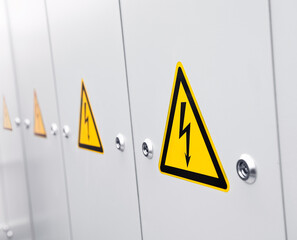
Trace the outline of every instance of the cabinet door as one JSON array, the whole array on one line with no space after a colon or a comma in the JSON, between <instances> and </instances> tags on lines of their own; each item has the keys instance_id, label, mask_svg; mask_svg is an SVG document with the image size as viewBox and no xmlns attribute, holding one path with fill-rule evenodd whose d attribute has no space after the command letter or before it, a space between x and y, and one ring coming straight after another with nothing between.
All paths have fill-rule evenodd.
<instances>
[{"instance_id":1,"label":"cabinet door","mask_svg":"<svg viewBox=\"0 0 297 240\"><path fill-rule=\"evenodd\" d=\"M127 61L128 77L135 147L135 151L144 239L245 239L285 239L284 219L277 138L277 132L270 37L268 1L190 1L144 1L130 0L122 2L123 28ZM226 192L160 173L159 166L162 145L172 89L175 78L175 72L178 61L182 63L190 85L185 94L195 95L199 108L196 112L203 116L209 141L214 146L228 180L230 189ZM235 167L242 153L252 156L257 169L257 179L252 185L240 180ZM180 105L176 115L176 124L172 127L178 146L171 154L188 154L183 130L178 140L178 132L182 122ZM141 151L142 141L147 138L153 143L153 159L147 159ZM196 122L185 119L185 125L190 123L194 132ZM184 153L180 153L180 141L184 141ZM189 157L192 151L199 151L195 145L191 145ZM191 173L186 166L178 168ZM195 132L191 136L190 140L196 137ZM185 161L185 156L176 160ZM208 176L204 168L202 175ZM196 162L198 168L204 165ZM182 171L176 171L180 176ZM190 161L195 161L194 156Z\"/></svg>"},{"instance_id":2,"label":"cabinet door","mask_svg":"<svg viewBox=\"0 0 297 240\"><path fill-rule=\"evenodd\" d=\"M16 75L19 91L20 104L22 113L22 119L30 119L31 125L24 130L24 142L26 153L30 196L32 204L32 215L34 227L34 234L36 239L45 240L51 239L60 240L66 240L70 239L70 234L68 208L61 144L59 135L54 136L50 134L50 125L53 123L58 123L58 117L56 97L50 51L45 8L43 1L33 0L23 1L14 0L7 1L9 14L13 48L16 70Z\"/></svg>"},{"instance_id":3,"label":"cabinet door","mask_svg":"<svg viewBox=\"0 0 297 240\"><path fill-rule=\"evenodd\" d=\"M27 181L25 171L25 166L21 136L21 128L16 126L14 121L16 117L19 117L19 112L15 85L15 81L13 69L7 19L4 0L0 0L0 5L0 61L0 93L1 97L0 110L1 115L0 132L0 140L1 178L1 199L4 205L1 205L0 216L6 215L6 221L1 218L1 225L7 225L14 235L14 239L27 240L31 240L31 228L28 196ZM1 207L5 205L5 210ZM6 233L1 233L1 235Z\"/></svg>"},{"instance_id":4,"label":"cabinet door","mask_svg":"<svg viewBox=\"0 0 297 240\"><path fill-rule=\"evenodd\" d=\"M289 240L297 238L297 231L296 227L297 215L297 208L296 204L297 200L297 195L295 183L297 180L296 172L297 168L297 158L295 152L295 147L297 143L297 130L296 126L297 116L297 110L296 106L297 98L296 92L297 84L296 80L297 74L297 48L296 44L297 36L296 24L297 18L296 14L297 2L290 0L280 2L273 0L271 2L272 26L274 56L275 70L276 92L278 112L279 127L280 147L282 167L284 191L284 198L286 214L287 234Z\"/></svg>"},{"instance_id":5,"label":"cabinet door","mask_svg":"<svg viewBox=\"0 0 297 240\"><path fill-rule=\"evenodd\" d=\"M119 6L116 0L95 1L91 0L66 1L50 0L47 5L54 63L61 119L61 124L69 127L71 131L69 137L63 139L69 196L73 236L74 240L87 239L141 239L140 223L136 180L127 89L120 20ZM120 132L125 139L125 151L120 151L116 148L115 139ZM82 90L82 79L85 84Z\"/></svg>"},{"instance_id":6,"label":"cabinet door","mask_svg":"<svg viewBox=\"0 0 297 240\"><path fill-rule=\"evenodd\" d=\"M0 223L2 227L2 230L4 225L7 225L8 220L7 217L6 197L6 196L4 188L4 173L1 169L3 168L0 168L0 195L1 193L0 202L0 208L2 215L1 213L0 219ZM6 236L5 232L1 230L0 233L0 240L6 240ZM1 150L0 148L0 163L2 166L2 161Z\"/></svg>"}]
</instances>

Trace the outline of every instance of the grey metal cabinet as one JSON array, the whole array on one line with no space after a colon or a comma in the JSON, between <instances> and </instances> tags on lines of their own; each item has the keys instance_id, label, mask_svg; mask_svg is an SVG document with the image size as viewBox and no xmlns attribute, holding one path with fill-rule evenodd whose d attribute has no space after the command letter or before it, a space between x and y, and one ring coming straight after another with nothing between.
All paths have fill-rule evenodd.
<instances>
[{"instance_id":1,"label":"grey metal cabinet","mask_svg":"<svg viewBox=\"0 0 297 240\"><path fill-rule=\"evenodd\" d=\"M270 37L269 8L267 1L137 1L121 1L129 88L130 96L140 203L144 239L236 239L285 239L285 229L280 176L280 162L279 158ZM172 88L175 78L175 72L178 61L182 63L213 142L230 184L230 190L225 192L170 176L161 173L159 168L160 156ZM242 154L249 154L254 160L257 170L257 180L252 184L248 184L240 179L236 171L236 163ZM151 159L146 158L141 151L142 142L147 138L151 140L154 154Z\"/></svg>"},{"instance_id":2,"label":"grey metal cabinet","mask_svg":"<svg viewBox=\"0 0 297 240\"><path fill-rule=\"evenodd\" d=\"M72 228L74 240L87 239L141 239L140 220L134 158L126 80L120 16L118 1L114 0L98 1L87 0L69 1L62 1L51 0L46 2L48 14L59 105L62 126L66 126L65 130L70 130L68 138L63 138L63 144L67 177ZM118 133L124 138L125 144L124 151L119 151L116 147L115 140ZM94 127L96 121L100 144ZM82 78L84 83L84 87L82 90Z\"/></svg>"},{"instance_id":3,"label":"grey metal cabinet","mask_svg":"<svg viewBox=\"0 0 297 240\"><path fill-rule=\"evenodd\" d=\"M5 232L4 230L3 232L3 226L7 224L8 221L7 216L7 212L6 203L5 205L6 200L4 188L4 181L3 172L4 171L0 170L0 192L1 196L0 201L0 209L2 213L0 217L0 221L1 227L2 228L0 232L0 240L5 240L7 236ZM0 160L2 164L2 158L0 155ZM0 153L1 155L1 151Z\"/></svg>"},{"instance_id":4,"label":"grey metal cabinet","mask_svg":"<svg viewBox=\"0 0 297 240\"><path fill-rule=\"evenodd\" d=\"M297 50L296 43L297 37L296 24L297 18L296 14L297 5L296 1L279 1L271 0L271 7L272 29L275 70L276 93L278 113L280 146L281 152L282 174L284 190L284 198L286 214L287 235L289 240L297 238L297 231L296 227L297 215L297 208L296 204L297 198L297 193L295 183L297 180L296 172L297 168L297 159L295 151L295 147L297 143L297 130L296 126L297 116L297 110L296 106L297 98L296 92L297 84L296 80L297 74Z\"/></svg>"},{"instance_id":5,"label":"grey metal cabinet","mask_svg":"<svg viewBox=\"0 0 297 240\"><path fill-rule=\"evenodd\" d=\"M62 148L59 135L55 136L50 134L50 127L52 123L58 123L58 115L53 72L51 61L51 57L46 15L44 1L31 0L25 1L14 0L7 1L13 49L16 71L16 77L18 85L20 103L22 111L22 119L30 120L31 126L23 124L24 130L24 142L26 153L29 186L29 190L32 208L32 216L35 238L39 240L66 240L70 239L70 228L66 186L62 154ZM38 136L33 132L37 130L34 125L35 121L40 120L41 115L46 133L46 137ZM34 101L34 90L36 93L41 113L38 110ZM34 114L39 114L35 120ZM28 120L24 123L28 124Z\"/></svg>"},{"instance_id":6,"label":"grey metal cabinet","mask_svg":"<svg viewBox=\"0 0 297 240\"><path fill-rule=\"evenodd\" d=\"M4 225L9 226L7 230L13 233L14 239L25 240L31 240L32 238L29 205L27 182L26 176L22 142L21 139L21 128L15 125L15 118L19 117L19 113L14 75L13 63L11 53L11 49L5 4L4 0L0 0L0 7L0 76L1 74L0 83L1 86L0 91L1 98L0 111L2 116L0 126L0 160L1 170L0 174L1 188L1 208L0 210L2 231ZM4 112L4 103L9 115L9 120ZM1 231L0 235L2 239L7 233ZM4 129L5 126L11 129ZM4 121L9 121L7 125Z\"/></svg>"}]
</instances>

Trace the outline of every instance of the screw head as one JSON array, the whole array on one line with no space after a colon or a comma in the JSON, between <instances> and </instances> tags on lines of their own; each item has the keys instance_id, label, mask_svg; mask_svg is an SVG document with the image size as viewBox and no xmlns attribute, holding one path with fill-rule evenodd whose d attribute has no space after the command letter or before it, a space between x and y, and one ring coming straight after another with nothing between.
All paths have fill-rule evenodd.
<instances>
[{"instance_id":1,"label":"screw head","mask_svg":"<svg viewBox=\"0 0 297 240\"><path fill-rule=\"evenodd\" d=\"M15 124L18 126L20 126L21 122L21 119L18 117L16 117L15 120Z\"/></svg>"},{"instance_id":2,"label":"screw head","mask_svg":"<svg viewBox=\"0 0 297 240\"><path fill-rule=\"evenodd\" d=\"M146 158L151 159L153 156L153 145L151 140L149 139L145 139L143 143L142 144L142 151L145 157L148 157Z\"/></svg>"},{"instance_id":3,"label":"screw head","mask_svg":"<svg viewBox=\"0 0 297 240\"><path fill-rule=\"evenodd\" d=\"M65 125L63 128L63 135L65 138L69 138L70 134L70 129L68 125Z\"/></svg>"},{"instance_id":4,"label":"screw head","mask_svg":"<svg viewBox=\"0 0 297 240\"><path fill-rule=\"evenodd\" d=\"M125 147L125 139L123 135L122 134L118 134L115 139L116 148L121 151L124 151Z\"/></svg>"},{"instance_id":5,"label":"screw head","mask_svg":"<svg viewBox=\"0 0 297 240\"><path fill-rule=\"evenodd\" d=\"M52 123L50 129L51 134L53 135L57 135L58 129L58 127L56 123Z\"/></svg>"},{"instance_id":6,"label":"screw head","mask_svg":"<svg viewBox=\"0 0 297 240\"><path fill-rule=\"evenodd\" d=\"M29 129L31 123L29 119L27 117L24 121L25 127L27 129Z\"/></svg>"},{"instance_id":7,"label":"screw head","mask_svg":"<svg viewBox=\"0 0 297 240\"><path fill-rule=\"evenodd\" d=\"M254 183L255 182L257 173L255 163L252 157L247 154L242 154L237 162L236 169L239 177L244 181L250 184Z\"/></svg>"}]
</instances>

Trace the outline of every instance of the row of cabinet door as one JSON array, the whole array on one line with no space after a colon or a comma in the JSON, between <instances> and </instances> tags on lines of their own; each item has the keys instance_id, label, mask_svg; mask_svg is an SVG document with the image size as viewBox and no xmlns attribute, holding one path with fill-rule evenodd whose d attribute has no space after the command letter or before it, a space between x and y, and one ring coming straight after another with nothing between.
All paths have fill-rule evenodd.
<instances>
[{"instance_id":1,"label":"row of cabinet door","mask_svg":"<svg viewBox=\"0 0 297 240\"><path fill-rule=\"evenodd\" d=\"M53 122L59 126L59 133L42 138L33 135L32 124L29 128L13 125L13 131L1 130L1 189L3 197L0 201L3 211L0 221L10 227L14 234L14 239L58 240L103 239L239 239L295 239L297 235L294 225L297 209L294 203L297 197L294 187L296 160L293 150L297 140L295 100L295 48L294 41L297 37L292 23L296 19L293 9L297 7L296 3L283 4L276 1L210 1L107 1L79 0L75 1L1 0L0 10L1 46L1 94L5 97L12 121L16 117L34 122L33 91L37 93L44 123L47 131ZM193 90L230 184L230 191L224 192L161 174L159 170L159 160L176 65L179 61L183 63ZM77 147L78 137L81 79L84 79L104 149L103 155ZM247 184L238 177L235 164L242 153L250 154L255 160L257 168L257 181L253 184ZM142 154L141 144L147 137L153 142L153 156L150 160ZM123 152L116 149L114 139L119 132L125 137L125 148ZM68 138L63 138L61 130L64 125L69 126L71 132Z\"/></svg>"}]
</instances>

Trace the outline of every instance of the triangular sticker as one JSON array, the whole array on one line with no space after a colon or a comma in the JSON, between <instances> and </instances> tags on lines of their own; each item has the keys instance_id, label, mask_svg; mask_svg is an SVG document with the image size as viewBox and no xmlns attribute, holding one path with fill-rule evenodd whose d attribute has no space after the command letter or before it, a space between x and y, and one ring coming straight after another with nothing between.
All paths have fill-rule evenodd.
<instances>
[{"instance_id":1,"label":"triangular sticker","mask_svg":"<svg viewBox=\"0 0 297 240\"><path fill-rule=\"evenodd\" d=\"M8 110L5 99L3 96L3 128L8 130L12 130L12 127L9 115Z\"/></svg>"},{"instance_id":2,"label":"triangular sticker","mask_svg":"<svg viewBox=\"0 0 297 240\"><path fill-rule=\"evenodd\" d=\"M170 102L160 159L160 171L165 174L227 192L229 189L229 184L215 148L192 90L182 64L179 62L176 67L175 78Z\"/></svg>"},{"instance_id":3,"label":"triangular sticker","mask_svg":"<svg viewBox=\"0 0 297 240\"><path fill-rule=\"evenodd\" d=\"M41 137L46 137L46 131L44 125L40 108L37 97L36 91L34 89L34 134Z\"/></svg>"},{"instance_id":4,"label":"triangular sticker","mask_svg":"<svg viewBox=\"0 0 297 240\"><path fill-rule=\"evenodd\" d=\"M79 133L78 144L80 148L82 148L97 152L102 153L104 152L102 144L97 128L96 122L93 113L86 90L83 79L82 81L81 90L81 99L80 114L79 129Z\"/></svg>"}]
</instances>

